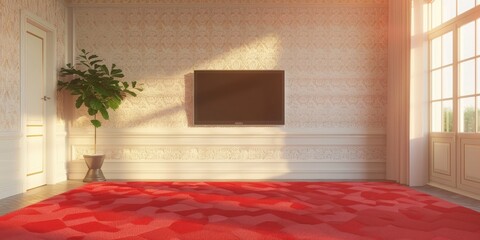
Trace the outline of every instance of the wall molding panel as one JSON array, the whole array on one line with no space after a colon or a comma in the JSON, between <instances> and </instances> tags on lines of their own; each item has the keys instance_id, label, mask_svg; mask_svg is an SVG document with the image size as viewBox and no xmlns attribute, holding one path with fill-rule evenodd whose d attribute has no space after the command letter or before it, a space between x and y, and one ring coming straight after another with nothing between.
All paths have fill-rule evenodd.
<instances>
[{"instance_id":1,"label":"wall molding panel","mask_svg":"<svg viewBox=\"0 0 480 240\"><path fill-rule=\"evenodd\" d=\"M271 135L251 134L242 136L225 134L212 137L208 134L179 136L151 135L147 137L140 135L123 137L112 132L111 136L103 132L97 139L97 151L106 154L106 158L103 169L106 176L113 179L182 179L186 180L205 179L211 180L234 179L246 180L251 179L384 179L385 173L385 136L380 134L376 135L346 135L342 136L314 134L298 136L280 135L275 137ZM83 135L77 134L69 139L70 147L69 179L82 179L87 169L82 156L93 151L92 135Z\"/></svg>"},{"instance_id":2,"label":"wall molding panel","mask_svg":"<svg viewBox=\"0 0 480 240\"><path fill-rule=\"evenodd\" d=\"M449 134L451 136L446 136L446 134L438 134L432 133L429 141L430 145L429 147L430 151L429 158L430 156L429 167L430 171L429 173L430 177L430 181L437 182L452 187L456 187L457 183L456 181L457 177L457 170L455 145L455 135Z\"/></svg>"},{"instance_id":3,"label":"wall molding panel","mask_svg":"<svg viewBox=\"0 0 480 240\"><path fill-rule=\"evenodd\" d=\"M459 138L458 148L457 148L459 152L457 160L457 164L460 170L458 173L458 183L457 187L462 190L471 192L478 195L480 198L480 180L479 176L480 162L480 138L466 135L460 135Z\"/></svg>"}]
</instances>

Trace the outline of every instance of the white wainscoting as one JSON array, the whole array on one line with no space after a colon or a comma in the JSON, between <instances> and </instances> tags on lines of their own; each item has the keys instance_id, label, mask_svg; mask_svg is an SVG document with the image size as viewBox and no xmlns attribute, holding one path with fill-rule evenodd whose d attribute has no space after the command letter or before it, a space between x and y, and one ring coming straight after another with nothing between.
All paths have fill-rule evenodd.
<instances>
[{"instance_id":1,"label":"white wainscoting","mask_svg":"<svg viewBox=\"0 0 480 240\"><path fill-rule=\"evenodd\" d=\"M454 135L449 136L449 135L444 134L440 136L434 135L432 134L430 145L430 177L431 181L437 182L451 187L456 187L456 172L455 139Z\"/></svg>"},{"instance_id":2,"label":"white wainscoting","mask_svg":"<svg viewBox=\"0 0 480 240\"><path fill-rule=\"evenodd\" d=\"M450 191L469 196L473 198L480 199L480 138L475 134L471 134L435 133L431 133L430 140L430 180L429 185L445 189Z\"/></svg>"},{"instance_id":3,"label":"white wainscoting","mask_svg":"<svg viewBox=\"0 0 480 240\"><path fill-rule=\"evenodd\" d=\"M480 195L480 138L475 138L466 136L461 138L460 137L459 148L459 163L460 169L458 185L459 189L471 192Z\"/></svg>"},{"instance_id":4,"label":"white wainscoting","mask_svg":"<svg viewBox=\"0 0 480 240\"><path fill-rule=\"evenodd\" d=\"M0 132L0 195L0 199L23 192L23 181L24 183L22 165L20 159L20 142L21 136L16 132Z\"/></svg>"},{"instance_id":5,"label":"white wainscoting","mask_svg":"<svg viewBox=\"0 0 480 240\"><path fill-rule=\"evenodd\" d=\"M186 130L146 131L124 130L120 132L113 129L99 131L97 141L97 150L106 154L106 159L102 169L107 179L118 179L209 180L251 180L286 179L291 180L314 179L385 179L385 134L380 131L373 131L369 133L335 134L305 130L292 130L260 128L199 128ZM92 152L93 134L80 129L72 129L69 136L70 160L68 166L68 179L83 179L87 169L81 155Z\"/></svg>"}]
</instances>

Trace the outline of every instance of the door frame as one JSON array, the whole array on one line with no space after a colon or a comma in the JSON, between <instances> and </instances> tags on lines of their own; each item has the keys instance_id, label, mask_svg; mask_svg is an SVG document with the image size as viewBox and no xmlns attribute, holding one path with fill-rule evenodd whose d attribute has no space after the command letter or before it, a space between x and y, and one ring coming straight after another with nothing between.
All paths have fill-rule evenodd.
<instances>
[{"instance_id":1,"label":"door frame","mask_svg":"<svg viewBox=\"0 0 480 240\"><path fill-rule=\"evenodd\" d=\"M46 180L47 184L53 184L57 182L55 176L58 162L56 151L56 128L57 108L56 89L57 81L56 64L57 32L56 27L32 13L23 9L21 12L20 56L21 96L21 125L20 129L21 133L20 153L22 178L23 182L23 191L27 191L27 159L25 153L27 149L26 140L26 97L27 99L26 90L26 34L27 24L33 25L45 31L47 35L46 38L46 69L45 90L45 95L51 98L45 102L45 110L44 114L45 118L45 162Z\"/></svg>"}]
</instances>

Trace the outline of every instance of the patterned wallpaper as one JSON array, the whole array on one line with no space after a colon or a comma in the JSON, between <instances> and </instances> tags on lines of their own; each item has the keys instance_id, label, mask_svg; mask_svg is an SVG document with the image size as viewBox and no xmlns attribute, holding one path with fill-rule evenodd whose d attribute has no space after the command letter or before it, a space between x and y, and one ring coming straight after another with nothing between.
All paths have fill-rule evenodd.
<instances>
[{"instance_id":1,"label":"patterned wallpaper","mask_svg":"<svg viewBox=\"0 0 480 240\"><path fill-rule=\"evenodd\" d=\"M188 5L195 0L163 1L125 1L121 3L178 3L174 5L118 7L114 6L93 7L86 5L74 9L75 19L76 48L89 50L114 63L124 70L128 80L136 80L145 83L145 90L136 98L130 98L113 114L110 121L104 123L106 128L187 128L191 126L192 104L192 77L194 69L284 69L286 74L286 128L384 129L386 122L387 43L388 6L385 0L350 0L338 1L326 0L320 1L306 0L301 2L321 4L298 5L289 0L272 0L258 6L247 0L237 2L251 4L237 5L230 4L200 5ZM87 127L89 123L83 111L76 111L73 117L73 127ZM111 3L116 1L104 0L71 0L71 4ZM321 5L327 3L355 3L351 5L332 4ZM217 3L226 1L212 0L207 3Z\"/></svg>"},{"instance_id":2,"label":"patterned wallpaper","mask_svg":"<svg viewBox=\"0 0 480 240\"><path fill-rule=\"evenodd\" d=\"M57 29L57 67L64 66L65 52L65 27L66 13L63 1L57 0L0 0L0 21L1 25L0 32L0 125L0 131L15 131L20 129L20 32L21 10L27 10L54 25Z\"/></svg>"},{"instance_id":3,"label":"patterned wallpaper","mask_svg":"<svg viewBox=\"0 0 480 240\"><path fill-rule=\"evenodd\" d=\"M95 4L111 4L115 5L136 4L134 5L141 4L204 4L251 4L257 5L262 4L323 4L386 4L388 0L263 0L261 1L255 0L192 0L66 0L67 3L73 6L77 6Z\"/></svg>"}]
</instances>

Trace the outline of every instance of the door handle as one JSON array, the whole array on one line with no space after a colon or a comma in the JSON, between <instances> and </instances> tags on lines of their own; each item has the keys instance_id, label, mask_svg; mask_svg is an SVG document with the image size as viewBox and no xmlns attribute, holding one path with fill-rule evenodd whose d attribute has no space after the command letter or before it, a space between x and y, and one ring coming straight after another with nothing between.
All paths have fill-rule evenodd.
<instances>
[{"instance_id":1,"label":"door handle","mask_svg":"<svg viewBox=\"0 0 480 240\"><path fill-rule=\"evenodd\" d=\"M46 101L50 99L50 97L44 96L45 97L41 98L42 100Z\"/></svg>"}]
</instances>

